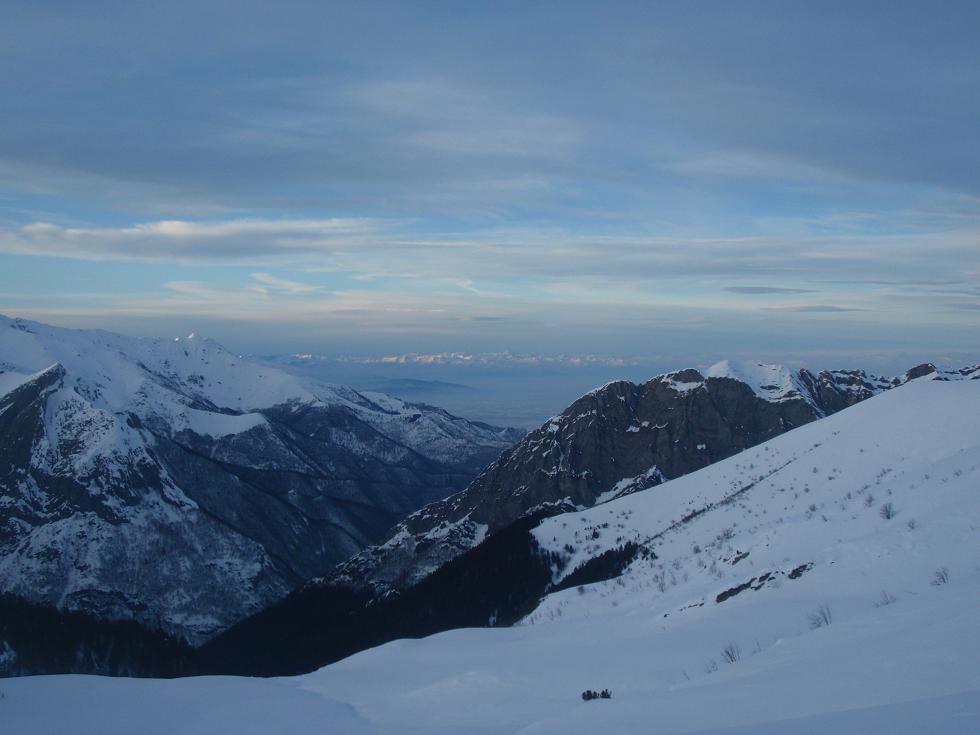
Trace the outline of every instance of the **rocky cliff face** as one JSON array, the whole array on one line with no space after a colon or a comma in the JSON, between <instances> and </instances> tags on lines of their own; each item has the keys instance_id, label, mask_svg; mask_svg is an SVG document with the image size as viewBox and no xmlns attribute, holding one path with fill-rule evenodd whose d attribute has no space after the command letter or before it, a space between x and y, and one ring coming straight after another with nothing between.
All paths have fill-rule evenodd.
<instances>
[{"instance_id":1,"label":"rocky cliff face","mask_svg":"<svg viewBox=\"0 0 980 735\"><path fill-rule=\"evenodd\" d=\"M381 537L387 528L413 510L459 490L521 433L461 420L435 408L301 379L235 356L207 339L137 340L110 334L57 329L34 323L0 318L0 589L36 602L113 618L129 618L199 641L278 598Z\"/></svg>"},{"instance_id":2,"label":"rocky cliff face","mask_svg":"<svg viewBox=\"0 0 980 735\"><path fill-rule=\"evenodd\" d=\"M501 455L466 490L417 511L395 527L383 544L362 551L318 584L370 589L379 596L406 588L528 512L552 506L563 509L584 508L682 476L795 428L920 376L944 377L933 365L919 366L900 378L884 379L856 370L812 373L806 370L793 371L780 366L723 362L704 373L690 369L658 376L645 383L615 382L592 391ZM975 368L945 377L979 376Z\"/></svg>"}]
</instances>

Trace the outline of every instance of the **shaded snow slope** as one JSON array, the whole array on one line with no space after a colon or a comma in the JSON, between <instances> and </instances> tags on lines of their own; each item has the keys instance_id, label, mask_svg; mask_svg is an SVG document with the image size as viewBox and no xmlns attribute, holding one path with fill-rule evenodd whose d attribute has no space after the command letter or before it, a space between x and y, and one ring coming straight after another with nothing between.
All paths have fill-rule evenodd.
<instances>
[{"instance_id":1,"label":"shaded snow slope","mask_svg":"<svg viewBox=\"0 0 980 735\"><path fill-rule=\"evenodd\" d=\"M519 437L519 433L458 419L439 409L317 382L235 356L207 338L137 339L99 331L70 330L0 317L0 589L30 600L114 618L133 618L198 640L259 609L372 542L405 514L463 487L482 466Z\"/></svg>"},{"instance_id":2,"label":"shaded snow slope","mask_svg":"<svg viewBox=\"0 0 980 735\"><path fill-rule=\"evenodd\" d=\"M76 733L124 732L135 696L150 713L145 732L274 732L280 718L288 718L289 732L462 733L726 733L961 734L980 729L980 638L976 631L976 611L980 605L980 381L916 381L677 480L587 510L548 518L534 532L540 544L564 557L553 573L556 583L583 562L632 541L638 549L634 560L618 578L550 594L518 627L455 630L423 639L392 642L298 678L266 680L203 678L177 682L134 682L73 677L43 677L3 682L1 706L11 732L54 733L69 728ZM583 702L583 689L611 689L613 699ZM41 706L52 701L71 701L71 710ZM268 703L259 713L252 702Z\"/></svg>"}]
</instances>

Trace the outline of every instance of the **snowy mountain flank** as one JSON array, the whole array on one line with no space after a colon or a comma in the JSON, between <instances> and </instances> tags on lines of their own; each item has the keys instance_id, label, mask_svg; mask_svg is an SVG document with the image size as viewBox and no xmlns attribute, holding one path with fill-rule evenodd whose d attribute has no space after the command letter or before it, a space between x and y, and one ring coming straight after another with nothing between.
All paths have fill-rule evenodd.
<instances>
[{"instance_id":1,"label":"snowy mountain flank","mask_svg":"<svg viewBox=\"0 0 980 735\"><path fill-rule=\"evenodd\" d=\"M846 735L934 733L949 735L980 731L980 638L976 633L976 612L980 607L980 380L976 371L948 375L932 370L896 390L889 390L675 479L578 510L529 521L515 533L506 528L423 579L417 586L371 607L390 605L443 578L442 596L428 598L429 610L472 604L471 625L493 626L497 615L519 610L512 626L461 629L375 647L301 677L262 680L212 677L170 681L104 679L78 676L34 677L4 681L0 711L11 732L129 733L135 720L144 733L232 732L457 733L688 733L733 735L831 732ZM687 374L672 382L710 392L712 377ZM509 597L498 590L481 602L480 589L506 583ZM611 698L586 701L582 692L606 690ZM314 639L313 628L297 633Z\"/></svg>"},{"instance_id":2,"label":"snowy mountain flank","mask_svg":"<svg viewBox=\"0 0 980 735\"><path fill-rule=\"evenodd\" d=\"M0 317L0 590L31 601L110 618L129 618L199 641L263 607L381 537L390 526L411 511L460 489L522 433L463 420L436 408L310 380L233 355L214 342L194 336L175 339L137 339L99 331L76 331Z\"/></svg>"},{"instance_id":3,"label":"snowy mountain flank","mask_svg":"<svg viewBox=\"0 0 980 735\"><path fill-rule=\"evenodd\" d=\"M931 365L922 365L897 378L886 379L855 370L813 372L772 365L724 361L701 373L693 368L658 376L641 385L619 380L592 391L501 455L464 491L424 507L397 525L380 545L368 548L343 564L321 583L359 588L368 587L380 595L407 588L495 532L528 513L544 508L583 508L643 489L697 470L771 438L924 375L948 379L980 376L978 368L943 373Z\"/></svg>"}]
</instances>

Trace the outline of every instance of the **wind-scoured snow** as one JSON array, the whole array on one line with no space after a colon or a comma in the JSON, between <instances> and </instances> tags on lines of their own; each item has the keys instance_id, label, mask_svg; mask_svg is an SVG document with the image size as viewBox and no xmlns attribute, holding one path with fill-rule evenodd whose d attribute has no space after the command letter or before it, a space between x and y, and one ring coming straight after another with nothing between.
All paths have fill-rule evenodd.
<instances>
[{"instance_id":1,"label":"wind-scoured snow","mask_svg":"<svg viewBox=\"0 0 980 735\"><path fill-rule=\"evenodd\" d=\"M798 375L785 366L781 365L726 360L716 363L705 372L705 378L727 378L739 381L749 386L757 396L769 401L786 400L800 396L805 390Z\"/></svg>"},{"instance_id":2,"label":"wind-scoured snow","mask_svg":"<svg viewBox=\"0 0 980 735\"><path fill-rule=\"evenodd\" d=\"M976 632L976 612L980 607L980 380L925 380L885 393L676 480L584 510L548 518L533 531L540 545L565 557L556 581L590 558L633 542L637 556L620 577L550 594L514 628L456 630L419 640L398 641L364 652L303 677L263 680L219 678L138 682L78 677L41 677L1 683L0 716L11 733L123 733L133 729L134 701L141 701L139 730L146 733L231 732L474 734L684 733L790 735L795 733L955 735L980 731L980 637ZM613 698L585 702L580 692L607 688Z\"/></svg>"},{"instance_id":3,"label":"wind-scoured snow","mask_svg":"<svg viewBox=\"0 0 980 735\"><path fill-rule=\"evenodd\" d=\"M32 376L9 369L0 364L0 395L5 395L12 390L31 379Z\"/></svg>"}]
</instances>

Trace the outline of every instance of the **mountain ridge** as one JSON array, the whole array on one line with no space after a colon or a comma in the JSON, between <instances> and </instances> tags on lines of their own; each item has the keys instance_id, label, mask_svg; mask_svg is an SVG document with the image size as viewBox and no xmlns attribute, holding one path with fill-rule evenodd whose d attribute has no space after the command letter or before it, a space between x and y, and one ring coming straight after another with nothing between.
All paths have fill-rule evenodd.
<instances>
[{"instance_id":1,"label":"mountain ridge","mask_svg":"<svg viewBox=\"0 0 980 735\"><path fill-rule=\"evenodd\" d=\"M236 356L205 338L140 339L99 331L69 330L0 316L0 589L33 601L114 619L130 618L198 641L264 606L368 544L406 513L463 487L483 465L522 434L452 416L441 409L306 379Z\"/></svg>"},{"instance_id":2,"label":"mountain ridge","mask_svg":"<svg viewBox=\"0 0 980 735\"><path fill-rule=\"evenodd\" d=\"M980 367L944 371L926 362L893 379L874 376L860 370L794 371L782 366L721 361L702 373L692 368L660 374L641 384L615 380L587 393L501 455L462 492L418 510L393 528L383 543L364 550L313 584L366 587L383 596L411 586L440 566L528 512L550 505L584 508L679 477L784 432L921 377L945 380L980 376Z\"/></svg>"}]
</instances>

